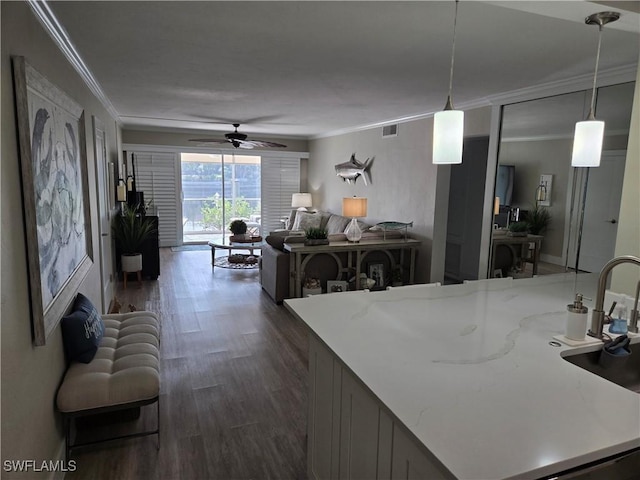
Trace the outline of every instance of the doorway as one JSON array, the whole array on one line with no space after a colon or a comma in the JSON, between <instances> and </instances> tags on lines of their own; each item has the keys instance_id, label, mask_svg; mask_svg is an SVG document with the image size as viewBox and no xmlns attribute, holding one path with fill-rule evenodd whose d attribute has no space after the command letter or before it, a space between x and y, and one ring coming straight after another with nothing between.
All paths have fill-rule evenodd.
<instances>
[{"instance_id":1,"label":"doorway","mask_svg":"<svg viewBox=\"0 0 640 480\"><path fill-rule=\"evenodd\" d=\"M209 242L224 243L231 234L228 227L232 220L241 219L247 223L249 232L260 235L261 229L261 157L253 155L183 153L180 156L182 196L182 240L184 244L204 243Z\"/></svg>"},{"instance_id":2,"label":"doorway","mask_svg":"<svg viewBox=\"0 0 640 480\"><path fill-rule=\"evenodd\" d=\"M618 226L618 222L626 157L626 151L615 151L603 152L600 168L590 168L586 190L586 196L584 210L584 216L578 261L578 269L587 272L600 272L605 263L614 257ZM569 266L572 267L576 265L576 257L577 243L572 241ZM580 191L585 187L582 183Z\"/></svg>"}]
</instances>

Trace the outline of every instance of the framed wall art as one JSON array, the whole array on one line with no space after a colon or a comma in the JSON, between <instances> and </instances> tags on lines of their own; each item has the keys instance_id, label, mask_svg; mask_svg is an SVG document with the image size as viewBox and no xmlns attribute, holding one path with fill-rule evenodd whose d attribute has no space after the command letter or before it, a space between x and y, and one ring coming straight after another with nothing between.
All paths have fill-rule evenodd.
<instances>
[{"instance_id":1,"label":"framed wall art","mask_svg":"<svg viewBox=\"0 0 640 480\"><path fill-rule=\"evenodd\" d=\"M43 345L64 314L93 263L91 225L89 206L84 123L84 113L82 107L28 64L23 57L12 57L22 179L23 209L27 250L33 338L36 345Z\"/></svg>"},{"instance_id":2,"label":"framed wall art","mask_svg":"<svg viewBox=\"0 0 640 480\"><path fill-rule=\"evenodd\" d=\"M368 277L376 282L372 289L381 289L385 287L385 271L383 263L372 263L368 265Z\"/></svg>"}]
</instances>

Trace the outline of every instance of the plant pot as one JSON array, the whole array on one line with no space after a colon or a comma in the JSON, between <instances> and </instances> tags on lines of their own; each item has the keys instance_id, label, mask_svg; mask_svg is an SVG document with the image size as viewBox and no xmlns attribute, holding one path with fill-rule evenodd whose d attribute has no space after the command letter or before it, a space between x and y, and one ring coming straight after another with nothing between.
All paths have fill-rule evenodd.
<instances>
[{"instance_id":1,"label":"plant pot","mask_svg":"<svg viewBox=\"0 0 640 480\"><path fill-rule=\"evenodd\" d=\"M134 254L121 254L121 267L123 272L137 272L142 270L142 254L138 253Z\"/></svg>"},{"instance_id":2,"label":"plant pot","mask_svg":"<svg viewBox=\"0 0 640 480\"><path fill-rule=\"evenodd\" d=\"M526 232L513 232L509 231L507 234L507 236L516 237L525 237L529 234Z\"/></svg>"},{"instance_id":3,"label":"plant pot","mask_svg":"<svg viewBox=\"0 0 640 480\"><path fill-rule=\"evenodd\" d=\"M326 239L306 239L304 243L307 246L313 246L328 245L330 240Z\"/></svg>"}]
</instances>

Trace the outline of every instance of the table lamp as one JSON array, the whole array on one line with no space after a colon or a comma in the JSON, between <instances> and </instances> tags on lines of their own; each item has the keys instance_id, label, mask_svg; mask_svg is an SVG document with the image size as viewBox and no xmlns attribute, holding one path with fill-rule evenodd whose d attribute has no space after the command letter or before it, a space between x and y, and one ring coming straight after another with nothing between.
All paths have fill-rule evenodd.
<instances>
[{"instance_id":1,"label":"table lamp","mask_svg":"<svg viewBox=\"0 0 640 480\"><path fill-rule=\"evenodd\" d=\"M292 196L292 205L291 203L292 208L296 208L299 210L307 210L307 208L312 206L312 198L310 193L293 193Z\"/></svg>"},{"instance_id":2,"label":"table lamp","mask_svg":"<svg viewBox=\"0 0 640 480\"><path fill-rule=\"evenodd\" d=\"M365 217L367 214L367 198L353 196L355 197L347 197L343 198L342 212L343 216L352 218L344 233L345 233L348 241L353 242L359 242L362 236L362 232L357 222L357 218Z\"/></svg>"}]
</instances>

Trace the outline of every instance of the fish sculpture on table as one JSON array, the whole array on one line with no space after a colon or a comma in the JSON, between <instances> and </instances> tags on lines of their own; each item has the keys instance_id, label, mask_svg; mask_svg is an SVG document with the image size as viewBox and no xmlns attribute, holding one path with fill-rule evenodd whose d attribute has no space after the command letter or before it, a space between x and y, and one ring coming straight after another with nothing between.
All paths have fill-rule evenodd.
<instances>
[{"instance_id":1,"label":"fish sculpture on table","mask_svg":"<svg viewBox=\"0 0 640 480\"><path fill-rule=\"evenodd\" d=\"M408 228L413 226L413 221L407 223L395 221L387 221L378 223L370 228L369 230L376 231L383 230L383 237L386 241L386 231L395 231L404 230L404 235L406 240Z\"/></svg>"},{"instance_id":2,"label":"fish sculpture on table","mask_svg":"<svg viewBox=\"0 0 640 480\"><path fill-rule=\"evenodd\" d=\"M354 184L359 176L363 176L365 186L372 182L369 170L373 161L374 157L370 158L363 162L358 161L355 157L355 152L349 161L335 165L336 175L342 178L346 182L350 184Z\"/></svg>"}]
</instances>

